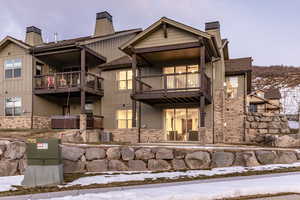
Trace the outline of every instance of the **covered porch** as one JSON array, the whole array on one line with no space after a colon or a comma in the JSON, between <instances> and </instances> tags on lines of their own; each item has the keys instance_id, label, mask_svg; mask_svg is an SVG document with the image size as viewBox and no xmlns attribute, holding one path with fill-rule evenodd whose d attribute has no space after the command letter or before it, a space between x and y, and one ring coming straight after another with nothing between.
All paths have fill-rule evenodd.
<instances>
[{"instance_id":1,"label":"covered porch","mask_svg":"<svg viewBox=\"0 0 300 200\"><path fill-rule=\"evenodd\" d=\"M101 98L104 94L103 87L103 80L97 70L97 66L106 62L106 58L89 48L84 46L80 46L76 44L58 44L47 45L38 47L33 50L34 60L34 93L36 96L37 112L41 112L43 106L44 107L53 108L49 113L51 120L51 127L55 129L80 129L80 115L85 115L86 117L85 123L87 124L87 129L98 129L103 128L100 104L101 106Z\"/></svg>"}]
</instances>

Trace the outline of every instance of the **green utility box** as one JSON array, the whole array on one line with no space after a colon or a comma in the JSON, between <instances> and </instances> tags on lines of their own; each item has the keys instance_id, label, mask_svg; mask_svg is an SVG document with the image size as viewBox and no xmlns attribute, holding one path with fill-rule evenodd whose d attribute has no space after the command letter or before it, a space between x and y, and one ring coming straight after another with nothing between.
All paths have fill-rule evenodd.
<instances>
[{"instance_id":1,"label":"green utility box","mask_svg":"<svg viewBox=\"0 0 300 200\"><path fill-rule=\"evenodd\" d=\"M63 167L61 153L61 146L60 148L61 141L58 139L44 139L41 138L37 139L27 139L27 145L26 152L27 156L28 166L25 171L24 176L22 183L23 186L28 187L45 186L49 186L58 185L63 183Z\"/></svg>"},{"instance_id":2,"label":"green utility box","mask_svg":"<svg viewBox=\"0 0 300 200\"><path fill-rule=\"evenodd\" d=\"M27 153L28 165L58 165L62 163L61 153L61 149L60 147L61 141L58 139L46 139L40 138L38 139L28 139L27 142L27 147L26 149Z\"/></svg>"}]
</instances>

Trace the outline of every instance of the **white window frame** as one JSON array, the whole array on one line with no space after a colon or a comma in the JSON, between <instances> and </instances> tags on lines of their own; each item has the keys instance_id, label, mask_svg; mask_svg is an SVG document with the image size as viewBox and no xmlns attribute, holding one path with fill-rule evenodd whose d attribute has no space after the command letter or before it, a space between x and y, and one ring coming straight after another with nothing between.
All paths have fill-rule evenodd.
<instances>
[{"instance_id":1,"label":"white window frame","mask_svg":"<svg viewBox=\"0 0 300 200\"><path fill-rule=\"evenodd\" d=\"M4 78L6 79L10 79L21 78L22 76L22 60L21 58L18 58L14 59L6 59L4 62ZM12 70L12 77L6 77L6 71L8 70ZM20 76L16 76L15 74L15 70L20 70ZM9 62L11 62L11 66L9 66ZM17 62L18 61L20 62ZM19 63L21 64L18 64Z\"/></svg>"},{"instance_id":2,"label":"white window frame","mask_svg":"<svg viewBox=\"0 0 300 200\"><path fill-rule=\"evenodd\" d=\"M4 108L5 116L21 116L22 114L22 98L20 97L6 97L4 100ZM12 102L10 103L14 105L10 106L7 106L8 102L7 103L8 99L15 99L20 101L19 103L21 104L18 106L16 104L17 101ZM9 108L12 108L13 110L12 115L7 115L7 111L5 111ZM17 114L16 109L19 108L20 112L19 114L18 112Z\"/></svg>"}]
</instances>

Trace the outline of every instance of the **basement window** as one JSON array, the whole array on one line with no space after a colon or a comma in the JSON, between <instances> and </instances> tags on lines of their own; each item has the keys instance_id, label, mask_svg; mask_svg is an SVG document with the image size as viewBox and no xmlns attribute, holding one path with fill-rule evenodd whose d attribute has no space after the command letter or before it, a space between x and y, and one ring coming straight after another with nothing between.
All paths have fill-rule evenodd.
<instances>
[{"instance_id":1,"label":"basement window","mask_svg":"<svg viewBox=\"0 0 300 200\"><path fill-rule=\"evenodd\" d=\"M10 59L12 60L7 60L4 62L5 76L6 79L15 78L21 77L21 72L22 64L21 59Z\"/></svg>"},{"instance_id":2,"label":"basement window","mask_svg":"<svg viewBox=\"0 0 300 200\"><path fill-rule=\"evenodd\" d=\"M21 109L21 97L10 97L5 99L5 115L8 116L20 116L22 112Z\"/></svg>"},{"instance_id":3,"label":"basement window","mask_svg":"<svg viewBox=\"0 0 300 200\"><path fill-rule=\"evenodd\" d=\"M234 77L227 77L226 80L226 86L227 86L226 90L226 94L227 98L235 98L237 97L238 85L238 77L236 76L232 76Z\"/></svg>"},{"instance_id":4,"label":"basement window","mask_svg":"<svg viewBox=\"0 0 300 200\"><path fill-rule=\"evenodd\" d=\"M126 128L132 128L132 110L118 110L117 113L117 117L116 115L117 121L117 128L123 129Z\"/></svg>"},{"instance_id":5,"label":"basement window","mask_svg":"<svg viewBox=\"0 0 300 200\"><path fill-rule=\"evenodd\" d=\"M118 89L121 90L131 90L132 88L132 70L128 70L124 71L119 71L117 74Z\"/></svg>"}]
</instances>

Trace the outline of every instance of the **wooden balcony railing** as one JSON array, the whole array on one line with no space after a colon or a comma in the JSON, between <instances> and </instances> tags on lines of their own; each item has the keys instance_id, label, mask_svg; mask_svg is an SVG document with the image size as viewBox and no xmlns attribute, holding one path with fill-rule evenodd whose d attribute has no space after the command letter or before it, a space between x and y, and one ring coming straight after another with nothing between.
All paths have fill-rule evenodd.
<instances>
[{"instance_id":1,"label":"wooden balcony railing","mask_svg":"<svg viewBox=\"0 0 300 200\"><path fill-rule=\"evenodd\" d=\"M186 73L163 74L151 75L137 77L136 84L136 93L146 93L153 92L151 93L160 92L176 92L191 91L200 90L210 95L211 85L210 79L205 73L203 77L200 72L188 72Z\"/></svg>"},{"instance_id":2,"label":"wooden balcony railing","mask_svg":"<svg viewBox=\"0 0 300 200\"><path fill-rule=\"evenodd\" d=\"M58 73L43 75L38 75L34 77L35 89L36 90L42 89L45 90L65 89L69 88L80 87L81 73L80 71L75 71L73 72L66 72ZM95 74L88 72L86 72L86 81L85 86L92 89L93 89L97 91L103 90L102 89L103 78Z\"/></svg>"},{"instance_id":3,"label":"wooden balcony railing","mask_svg":"<svg viewBox=\"0 0 300 200\"><path fill-rule=\"evenodd\" d=\"M57 115L51 117L51 127L54 129L80 129L80 116L78 115ZM87 129L102 129L103 127L103 116L92 115L91 113L91 115L87 115L86 121L87 127Z\"/></svg>"}]
</instances>

